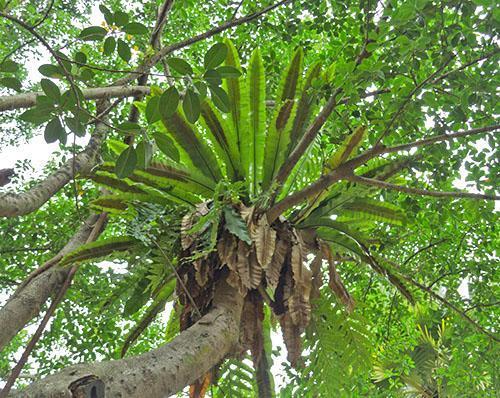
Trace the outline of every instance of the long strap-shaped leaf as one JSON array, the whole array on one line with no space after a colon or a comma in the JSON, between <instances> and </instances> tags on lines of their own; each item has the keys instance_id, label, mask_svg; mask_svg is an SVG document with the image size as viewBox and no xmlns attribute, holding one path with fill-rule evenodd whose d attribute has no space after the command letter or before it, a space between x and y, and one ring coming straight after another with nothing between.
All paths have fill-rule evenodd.
<instances>
[{"instance_id":1,"label":"long strap-shaped leaf","mask_svg":"<svg viewBox=\"0 0 500 398\"><path fill-rule=\"evenodd\" d=\"M222 176L217 160L213 152L203 140L198 132L194 130L192 125L177 111L175 114L167 118L162 118L163 123L176 142L188 155L193 165L204 174L216 182L220 180Z\"/></svg>"},{"instance_id":2,"label":"long strap-shaped leaf","mask_svg":"<svg viewBox=\"0 0 500 398\"><path fill-rule=\"evenodd\" d=\"M293 126L290 135L290 144L287 153L291 152L302 137L307 127L308 123L317 93L312 91L312 82L320 76L321 70L321 65L319 62L314 64L309 68L301 93L300 99L298 104Z\"/></svg>"},{"instance_id":3,"label":"long strap-shaped leaf","mask_svg":"<svg viewBox=\"0 0 500 398\"><path fill-rule=\"evenodd\" d=\"M116 181L112 174L114 167L113 163L107 162L100 166L99 170L96 174L100 175L106 172L106 181L99 177L97 182L104 184L115 190L134 193L144 193L147 186L161 191L165 193L171 193L173 189L179 194L186 197L187 200L194 199L194 194L198 194L207 197L211 196L215 188L215 183L204 175L194 169L190 171L186 168L170 160L165 160L161 162L154 162L145 170L136 170L126 179L124 179L122 184ZM122 189L126 185L130 185L129 180L133 182L142 184L134 184L132 189ZM199 200L194 200L195 204Z\"/></svg>"},{"instance_id":4,"label":"long strap-shaped leaf","mask_svg":"<svg viewBox=\"0 0 500 398\"><path fill-rule=\"evenodd\" d=\"M303 51L299 48L295 53L290 64L285 70L281 78L278 93L279 102L276 106L266 139L265 155L263 173L263 189L267 189L270 185L272 180L285 159L286 152L290 143L290 136L296 112L296 104L295 97L297 92L300 88L302 72Z\"/></svg>"},{"instance_id":5,"label":"long strap-shaped leaf","mask_svg":"<svg viewBox=\"0 0 500 398\"><path fill-rule=\"evenodd\" d=\"M227 138L229 143L229 147L232 148L235 156L233 160L237 167L239 177L244 177L240 152L240 148L242 136L248 134L248 103L242 99L244 82L242 77L230 78L224 79L223 85L228 94L230 107L229 120L229 128ZM228 49L225 62L225 65L241 70L241 66L238 53L234 45L231 40L226 39L225 43Z\"/></svg>"},{"instance_id":6,"label":"long strap-shaped leaf","mask_svg":"<svg viewBox=\"0 0 500 398\"><path fill-rule=\"evenodd\" d=\"M248 104L249 129L240 136L240 150L243 168L246 174L246 179L249 184L251 193L257 195L259 188L259 183L261 182L262 166L264 155L264 151L266 127L265 92L265 75L263 63L259 49L256 49L251 56L248 68L248 75L245 95L242 98L244 104L243 109Z\"/></svg>"},{"instance_id":7,"label":"long strap-shaped leaf","mask_svg":"<svg viewBox=\"0 0 500 398\"><path fill-rule=\"evenodd\" d=\"M374 220L399 225L403 225L406 220L406 215L399 207L389 203L366 198L362 198L346 203L342 206L342 211L339 211L344 219L361 220Z\"/></svg>"},{"instance_id":8,"label":"long strap-shaped leaf","mask_svg":"<svg viewBox=\"0 0 500 398\"><path fill-rule=\"evenodd\" d=\"M106 256L118 251L123 251L131 249L139 243L136 239L128 237L117 237L115 238L110 238L85 244L64 256L59 265L62 266L78 261L82 261L94 259Z\"/></svg>"},{"instance_id":9,"label":"long strap-shaped leaf","mask_svg":"<svg viewBox=\"0 0 500 398\"><path fill-rule=\"evenodd\" d=\"M209 101L204 101L201 106L201 120L206 128L207 134L211 140L218 155L224 160L228 177L231 180L237 180L241 175L239 153L237 142L234 136L234 131L228 125L226 121Z\"/></svg>"}]
</instances>

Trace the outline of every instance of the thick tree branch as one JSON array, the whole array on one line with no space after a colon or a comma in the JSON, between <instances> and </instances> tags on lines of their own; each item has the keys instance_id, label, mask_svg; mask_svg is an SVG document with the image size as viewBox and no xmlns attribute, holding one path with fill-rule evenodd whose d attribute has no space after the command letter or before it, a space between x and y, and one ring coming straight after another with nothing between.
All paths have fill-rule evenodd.
<instances>
[{"instance_id":1,"label":"thick tree branch","mask_svg":"<svg viewBox=\"0 0 500 398\"><path fill-rule=\"evenodd\" d=\"M78 174L89 172L98 162L99 152L107 127L102 122L97 122L95 130L88 144L85 149L69 160L55 172L26 192L18 193L14 193L8 192L0 194L0 216L7 217L13 217L28 214L38 209Z\"/></svg>"},{"instance_id":2,"label":"thick tree branch","mask_svg":"<svg viewBox=\"0 0 500 398\"><path fill-rule=\"evenodd\" d=\"M262 9L256 12L237 19L231 20L205 32L182 41L170 45L163 48L147 59L132 73L115 81L112 85L117 86L125 85L137 78L136 73L145 73L164 58L167 55L175 51L211 37L231 28L251 21L256 19L280 6L288 3L292 0L283 0Z\"/></svg>"},{"instance_id":3,"label":"thick tree branch","mask_svg":"<svg viewBox=\"0 0 500 398\"><path fill-rule=\"evenodd\" d=\"M93 100L97 99L120 98L129 97L139 95L146 95L150 93L150 88L145 86L111 86L113 87L91 88L81 90L85 99ZM36 105L36 97L45 93L40 92L35 92L33 93L28 93L9 96L0 96L0 112L24 108L32 107Z\"/></svg>"},{"instance_id":4,"label":"thick tree branch","mask_svg":"<svg viewBox=\"0 0 500 398\"><path fill-rule=\"evenodd\" d=\"M72 366L56 374L34 383L24 390L13 394L12 397L41 397L48 398L79 397L89 384L105 391L106 396L162 398L174 394L203 375L234 350L238 343L241 313L243 305L243 298L238 291L223 281L216 287L213 308L194 325L180 334L170 343L142 355L113 361Z\"/></svg>"},{"instance_id":5,"label":"thick tree branch","mask_svg":"<svg viewBox=\"0 0 500 398\"><path fill-rule=\"evenodd\" d=\"M434 191L410 187L398 185L384 181L353 175L343 177L350 181L380 188L394 190L411 194L425 196L453 198L467 198L479 200L483 199L486 200L500 200L500 196L496 195L491 195L462 192L450 192Z\"/></svg>"},{"instance_id":6,"label":"thick tree branch","mask_svg":"<svg viewBox=\"0 0 500 398\"><path fill-rule=\"evenodd\" d=\"M94 241L102 231L102 225L98 224L100 217L99 215L91 215L57 255L41 267L46 272L34 273L28 277L29 283L21 285L0 310L0 350L30 321L38 315L42 306L52 294L59 290L60 286L66 278L69 271L68 268L55 267L62 257L88 241L91 234ZM98 227L98 231L92 232Z\"/></svg>"},{"instance_id":7,"label":"thick tree branch","mask_svg":"<svg viewBox=\"0 0 500 398\"><path fill-rule=\"evenodd\" d=\"M462 137L498 130L500 125L493 125L450 134L445 134L409 143L391 147L386 147L382 145L376 146L371 149L339 166L338 168L323 176L307 187L286 197L269 209L267 215L270 222L274 221L277 217L288 209L300 203L310 197L317 194L334 183L351 175L353 170L369 160L382 154L398 152L411 149L411 148L418 147ZM471 196L477 194L467 194Z\"/></svg>"},{"instance_id":8,"label":"thick tree branch","mask_svg":"<svg viewBox=\"0 0 500 398\"><path fill-rule=\"evenodd\" d=\"M383 153L385 148L382 146L378 146L367 151L361 155L350 160L344 163L329 173L324 175L307 187L286 197L272 207L267 212L267 216L270 223L277 219L282 213L310 197L315 195L327 188L334 183L349 176L355 168L363 164L369 160Z\"/></svg>"}]
</instances>

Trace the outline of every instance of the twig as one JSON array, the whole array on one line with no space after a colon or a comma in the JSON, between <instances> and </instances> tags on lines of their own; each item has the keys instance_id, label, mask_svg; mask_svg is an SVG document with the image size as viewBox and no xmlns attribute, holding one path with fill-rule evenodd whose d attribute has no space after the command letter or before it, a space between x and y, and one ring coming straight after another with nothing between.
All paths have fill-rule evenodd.
<instances>
[{"instance_id":1,"label":"twig","mask_svg":"<svg viewBox=\"0 0 500 398\"><path fill-rule=\"evenodd\" d=\"M383 153L391 153L403 151L408 150L412 148L424 146L438 142L452 140L456 138L464 137L478 134L486 132L490 132L495 131L500 129L500 124L471 129L450 134L444 134L433 137L391 147L388 147L384 149Z\"/></svg>"},{"instance_id":2,"label":"twig","mask_svg":"<svg viewBox=\"0 0 500 398\"><path fill-rule=\"evenodd\" d=\"M434 191L410 187L398 185L383 181L354 175L353 174L344 178L347 180L384 189L396 190L396 191L419 195L423 196L442 197L463 198L467 198L479 200L483 199L486 200L500 200L500 195L494 195L480 194L465 192L450 192Z\"/></svg>"},{"instance_id":3,"label":"twig","mask_svg":"<svg viewBox=\"0 0 500 398\"><path fill-rule=\"evenodd\" d=\"M375 143L377 146L388 133L394 124L396 120L397 120L404 110L406 106L417 92L433 79L450 63L454 56L450 56L447 61L446 61L434 72L420 83L413 88L413 89L404 100L395 113L382 133L378 138Z\"/></svg>"},{"instance_id":4,"label":"twig","mask_svg":"<svg viewBox=\"0 0 500 398\"><path fill-rule=\"evenodd\" d=\"M182 288L186 294L190 302L197 314L201 319L202 315L199 309L190 293L179 274L178 273L174 265L171 263L166 254L159 244L155 241L152 242L159 248L159 249L166 261L172 269L175 274L177 279L181 285Z\"/></svg>"},{"instance_id":5,"label":"twig","mask_svg":"<svg viewBox=\"0 0 500 398\"><path fill-rule=\"evenodd\" d=\"M431 248L448 240L449 239L443 238L424 247L419 249L405 260L404 260L402 264L403 266L410 262L411 260L421 253Z\"/></svg>"},{"instance_id":6,"label":"twig","mask_svg":"<svg viewBox=\"0 0 500 398\"><path fill-rule=\"evenodd\" d=\"M229 21L205 32L171 45L165 47L146 60L135 70L134 74L146 72L163 58L167 55L175 51L195 43L213 36L231 28L254 20L271 11L276 8L291 2L291 0L282 0L278 2L262 9L256 12L235 20ZM135 76L133 75L129 75L115 81L112 85L125 85L134 80Z\"/></svg>"},{"instance_id":7,"label":"twig","mask_svg":"<svg viewBox=\"0 0 500 398\"><path fill-rule=\"evenodd\" d=\"M405 280L411 284L417 287L421 290L427 292L430 296L439 301L452 310L458 314L465 320L472 325L479 331L484 334L488 336L495 341L499 343L500 339L490 332L485 329L481 326L464 312L444 298L436 293L426 286L421 284L420 283L405 275L400 272L400 276Z\"/></svg>"}]
</instances>

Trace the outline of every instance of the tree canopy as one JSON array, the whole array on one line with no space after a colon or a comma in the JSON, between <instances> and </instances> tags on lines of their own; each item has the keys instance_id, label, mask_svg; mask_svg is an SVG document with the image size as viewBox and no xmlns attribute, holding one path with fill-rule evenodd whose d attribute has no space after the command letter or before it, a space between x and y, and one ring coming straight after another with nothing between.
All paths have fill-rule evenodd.
<instances>
[{"instance_id":1,"label":"tree canopy","mask_svg":"<svg viewBox=\"0 0 500 398\"><path fill-rule=\"evenodd\" d=\"M0 397L206 396L217 397L494 397L498 388L497 247L498 154L497 149L498 11L493 1L371 1L287 0L278 2L166 0L147 3L115 0L96 3L79 0L38 2L0 1L0 118L3 128L0 152L10 154L43 136L47 163L35 173L25 154L17 153L17 162L0 170L0 374Z\"/></svg>"}]
</instances>

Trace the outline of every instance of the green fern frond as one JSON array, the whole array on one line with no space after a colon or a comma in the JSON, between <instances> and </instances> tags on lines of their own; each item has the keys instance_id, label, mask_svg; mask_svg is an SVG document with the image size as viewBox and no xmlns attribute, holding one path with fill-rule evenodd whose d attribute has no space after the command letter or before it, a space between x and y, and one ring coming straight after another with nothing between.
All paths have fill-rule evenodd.
<instances>
[{"instance_id":1,"label":"green fern frond","mask_svg":"<svg viewBox=\"0 0 500 398\"><path fill-rule=\"evenodd\" d=\"M138 244L138 240L128 237L115 237L85 244L81 246L77 249L69 253L63 257L59 264L61 267L71 263L82 261L91 260L107 256L115 252L126 251L135 248Z\"/></svg>"}]
</instances>

